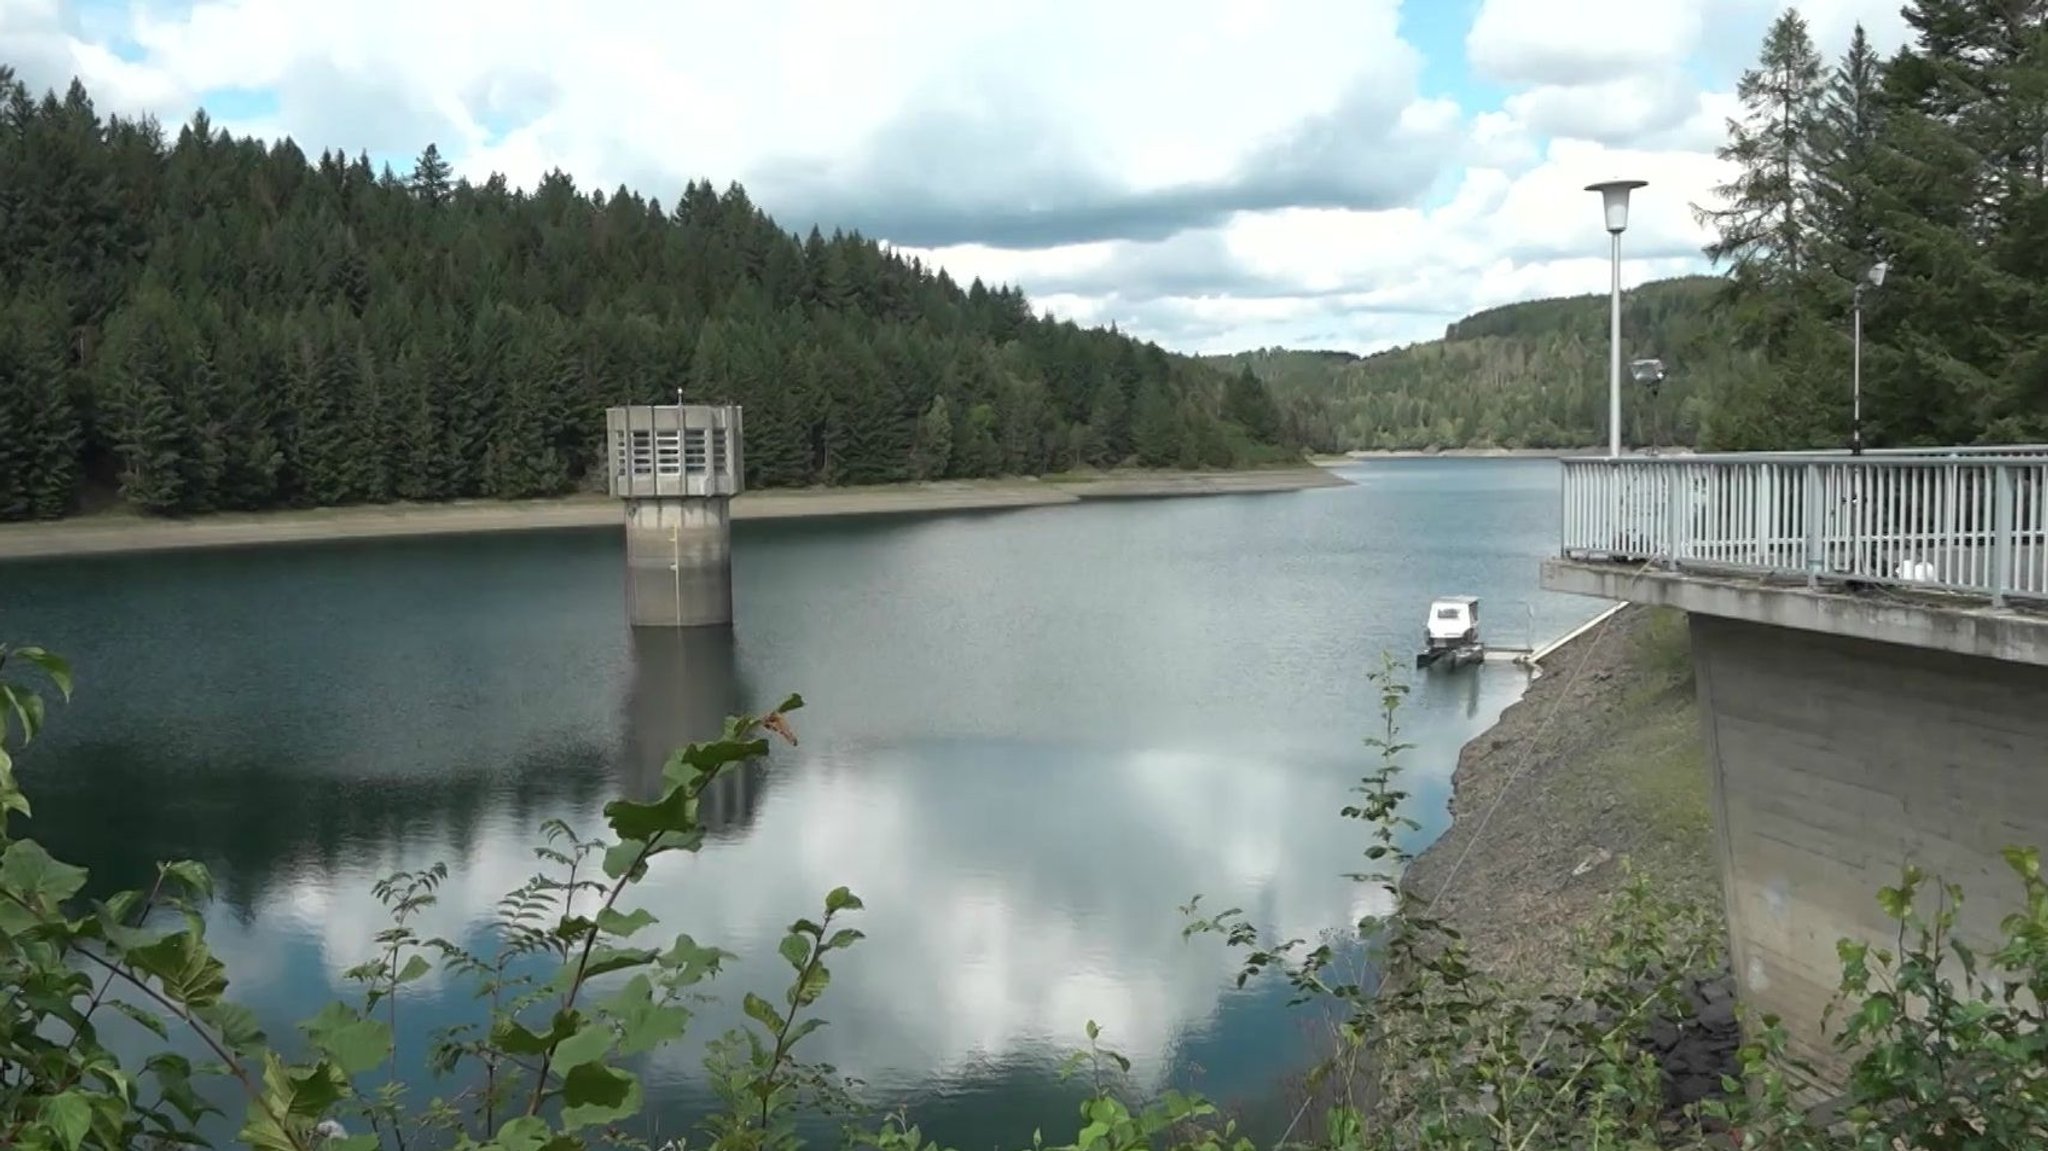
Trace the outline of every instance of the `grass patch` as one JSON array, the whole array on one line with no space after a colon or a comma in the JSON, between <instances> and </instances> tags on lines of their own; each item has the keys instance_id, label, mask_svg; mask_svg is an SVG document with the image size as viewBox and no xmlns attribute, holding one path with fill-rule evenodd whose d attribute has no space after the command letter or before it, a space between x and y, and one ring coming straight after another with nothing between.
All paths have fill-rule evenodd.
<instances>
[{"instance_id":1,"label":"grass patch","mask_svg":"<svg viewBox=\"0 0 2048 1151\"><path fill-rule=\"evenodd\" d=\"M1642 627L1637 631L1632 663L1646 679L1660 689L1680 689L1690 692L1694 685L1694 672L1690 647L1688 618L1684 612L1673 608L1658 607L1650 609Z\"/></svg>"},{"instance_id":2,"label":"grass patch","mask_svg":"<svg viewBox=\"0 0 2048 1151\"><path fill-rule=\"evenodd\" d=\"M1656 840L1696 846L1711 837L1712 821L1704 758L1697 715L1691 700L1676 692L1669 692L1621 729L1620 738L1600 757L1599 770L1627 783L1621 792L1630 812Z\"/></svg>"},{"instance_id":3,"label":"grass patch","mask_svg":"<svg viewBox=\"0 0 2048 1151\"><path fill-rule=\"evenodd\" d=\"M1595 770L1623 783L1618 790L1629 817L1642 827L1647 848L1638 862L1666 881L1705 885L1712 881L1712 810L1697 707L1687 617L1681 610L1654 608L1636 634L1631 663L1640 680L1623 698L1615 738L1599 755Z\"/></svg>"}]
</instances>

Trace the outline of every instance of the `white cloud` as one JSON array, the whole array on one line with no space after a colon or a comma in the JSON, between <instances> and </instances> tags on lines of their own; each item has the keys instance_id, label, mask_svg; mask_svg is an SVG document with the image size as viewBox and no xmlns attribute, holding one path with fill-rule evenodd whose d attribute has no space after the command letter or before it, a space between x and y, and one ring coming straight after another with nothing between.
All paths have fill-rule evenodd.
<instances>
[{"instance_id":1,"label":"white cloud","mask_svg":"<svg viewBox=\"0 0 2048 1151\"><path fill-rule=\"evenodd\" d=\"M1347 781L1284 762L1248 763L1234 755L1155 751L1078 763L1104 798L1092 811L1075 811L1043 797L1071 793L1012 774L968 773L869 747L855 772L817 761L776 780L748 837L659 861L628 901L661 917L660 934L682 932L740 955L708 989L725 1002L688 1041L663 1054L663 1065L679 1072L698 1066L704 1040L723 1029L742 990L772 993L789 979L775 946L793 918L817 915L825 891L847 884L867 906L846 921L869 937L837 962L822 1013L834 1023L808 1042L810 1054L881 1088L945 1078L979 1064L1053 1047L1079 1049L1091 1018L1148 1079L1165 1072L1178 1036L1209 1021L1238 958L1217 940L1183 941L1175 907L1199 889L1218 907L1242 905L1282 937L1311 937L1385 907L1377 892L1341 878L1356 862L1357 830L1333 815ZM336 874L300 874L266 904L285 918L245 926L222 913L208 932L245 998L304 983L314 973L266 960L282 938L307 939L329 977L370 957L385 914L369 892L375 877L453 855L451 843L418 842L383 859L356 859ZM412 922L422 936L455 938L534 868L527 831L495 817L468 859L454 863L436 904ZM1144 854L1121 853L1116 882L1101 882L1094 857L1082 845L1111 839L1148 844ZM597 811L556 812L587 832L602 825ZM1004 811L1000 822L961 821L962 810ZM414 986L414 995L446 994L437 974Z\"/></svg>"},{"instance_id":2,"label":"white cloud","mask_svg":"<svg viewBox=\"0 0 2048 1151\"><path fill-rule=\"evenodd\" d=\"M1467 38L1467 51L1473 66L1495 81L1518 85L1578 86L1608 82L1618 78L1659 75L1687 57L1698 38L1707 0L1542 0L1484 0Z\"/></svg>"},{"instance_id":3,"label":"white cloud","mask_svg":"<svg viewBox=\"0 0 2048 1151\"><path fill-rule=\"evenodd\" d=\"M1504 302L1501 293L1600 290L1605 237L1582 183L1622 171L1650 180L1626 244L1632 277L1704 268L1687 205L1710 199L1735 76L1751 59L1781 0L1482 0L1469 27L1423 43L1400 39L1403 0L1140 0L1112 5L1062 0L1020 8L912 0L853 5L793 0L737 5L681 0L510 1L136 0L124 13L74 0L0 0L0 34L32 83L83 75L104 109L149 110L180 120L197 101L230 99L226 125L303 144L408 156L431 138L470 177L498 170L522 185L559 166L589 189L625 183L669 202L687 179L738 180L788 228L854 226L967 277L1021 283L1040 305L1085 322L1111 321L1191 351L1309 340L1363 349L1431 336L1469 308ZM1800 5L1823 52L1836 55L1861 20L1882 52L1905 39L1896 0L1809 0ZM269 94L256 112L233 95Z\"/></svg>"}]
</instances>

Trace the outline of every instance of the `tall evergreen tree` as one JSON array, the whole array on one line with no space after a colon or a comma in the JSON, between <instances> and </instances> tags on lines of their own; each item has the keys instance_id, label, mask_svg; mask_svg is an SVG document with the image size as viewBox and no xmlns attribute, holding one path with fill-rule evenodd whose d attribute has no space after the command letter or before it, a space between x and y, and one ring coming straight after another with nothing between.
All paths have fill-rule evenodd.
<instances>
[{"instance_id":1,"label":"tall evergreen tree","mask_svg":"<svg viewBox=\"0 0 2048 1151\"><path fill-rule=\"evenodd\" d=\"M1816 261L1841 281L1852 284L1882 257L1875 194L1883 105L1882 64L1859 22L1846 54L1833 70L1822 100L1814 137L1813 166L1809 179L1810 215Z\"/></svg>"},{"instance_id":2,"label":"tall evergreen tree","mask_svg":"<svg viewBox=\"0 0 2048 1151\"><path fill-rule=\"evenodd\" d=\"M422 202L431 207L437 207L446 202L450 195L452 167L442 156L436 144L429 142L418 157L410 181L411 190Z\"/></svg>"},{"instance_id":3,"label":"tall evergreen tree","mask_svg":"<svg viewBox=\"0 0 2048 1151\"><path fill-rule=\"evenodd\" d=\"M0 436L0 519L47 519L60 517L72 509L83 429L69 387L61 311L44 301L19 296L0 301L0 428L6 429Z\"/></svg>"},{"instance_id":4,"label":"tall evergreen tree","mask_svg":"<svg viewBox=\"0 0 2048 1151\"><path fill-rule=\"evenodd\" d=\"M1707 253L1717 261L1728 261L1737 273L1776 285L1796 280L1810 260L1808 189L1811 185L1824 84L1822 63L1799 12L1787 9L1768 29L1757 65L1745 71L1736 85L1744 119L1730 123L1730 139L1716 153L1739 168L1732 180L1716 189L1726 206L1694 210L1719 233Z\"/></svg>"}]
</instances>

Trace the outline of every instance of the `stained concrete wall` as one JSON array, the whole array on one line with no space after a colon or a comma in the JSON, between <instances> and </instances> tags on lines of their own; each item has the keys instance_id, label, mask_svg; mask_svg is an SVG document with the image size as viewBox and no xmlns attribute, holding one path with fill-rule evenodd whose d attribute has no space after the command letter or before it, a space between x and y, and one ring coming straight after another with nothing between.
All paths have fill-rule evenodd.
<instances>
[{"instance_id":1,"label":"stained concrete wall","mask_svg":"<svg viewBox=\"0 0 2048 1151\"><path fill-rule=\"evenodd\" d=\"M2019 888L1998 852L2007 845L2048 845L2048 667L1695 613L1691 630L1735 970L1746 1007L1782 1017L1795 1053L1814 1060L1830 1080L1841 1075L1821 1023L1842 971L1835 944L1843 935L1890 947L1897 937L1875 900L1909 862L1963 887L1967 896L1959 928L1965 937L1997 938L1999 918L2014 906Z\"/></svg>"},{"instance_id":2,"label":"stained concrete wall","mask_svg":"<svg viewBox=\"0 0 2048 1151\"><path fill-rule=\"evenodd\" d=\"M631 625L651 627L693 627L731 624L733 611L731 582L729 501L723 497L632 499L626 500L626 597Z\"/></svg>"}]
</instances>

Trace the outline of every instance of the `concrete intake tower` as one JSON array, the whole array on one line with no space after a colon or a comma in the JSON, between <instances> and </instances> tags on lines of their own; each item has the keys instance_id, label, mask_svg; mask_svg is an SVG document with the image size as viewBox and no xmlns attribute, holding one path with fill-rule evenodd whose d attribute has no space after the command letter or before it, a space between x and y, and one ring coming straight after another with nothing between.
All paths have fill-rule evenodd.
<instances>
[{"instance_id":1,"label":"concrete intake tower","mask_svg":"<svg viewBox=\"0 0 2048 1151\"><path fill-rule=\"evenodd\" d=\"M610 493L625 502L626 599L629 622L636 627L728 627L733 621L729 500L742 492L742 413L738 406L685 405L611 407L607 414Z\"/></svg>"}]
</instances>

